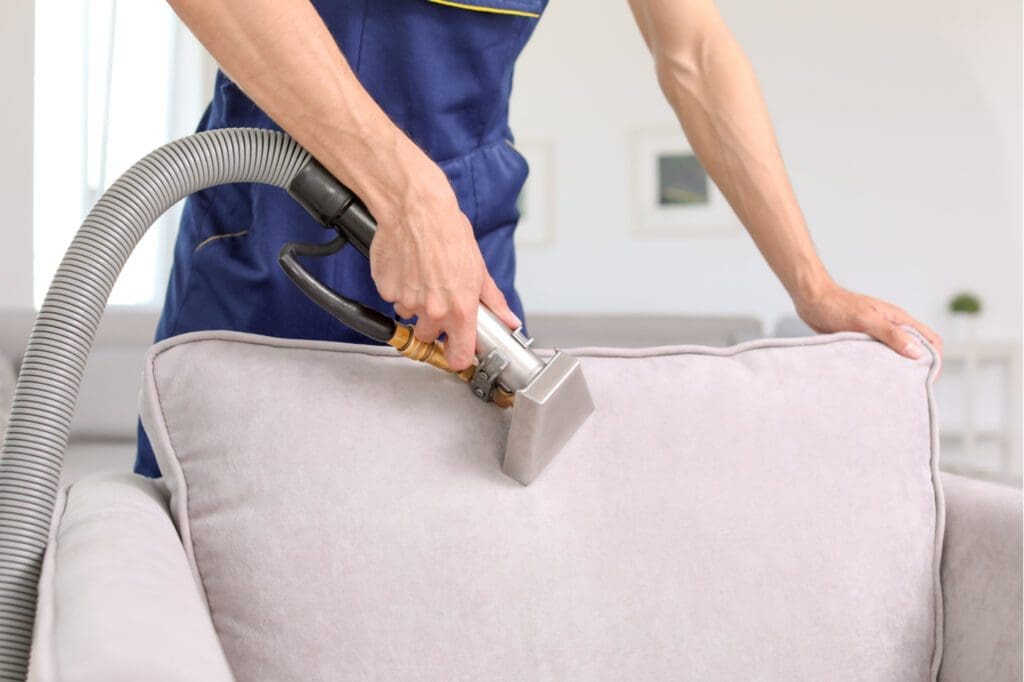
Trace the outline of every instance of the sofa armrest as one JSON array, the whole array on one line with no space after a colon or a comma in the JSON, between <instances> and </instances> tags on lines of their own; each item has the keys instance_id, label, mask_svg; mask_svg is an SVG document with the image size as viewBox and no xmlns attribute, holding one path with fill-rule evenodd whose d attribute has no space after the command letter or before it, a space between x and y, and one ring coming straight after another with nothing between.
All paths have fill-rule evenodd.
<instances>
[{"instance_id":1,"label":"sofa armrest","mask_svg":"<svg viewBox=\"0 0 1024 682\"><path fill-rule=\"evenodd\" d=\"M1021 491L948 474L941 474L946 506L945 538L941 569L944 609L944 650L939 679L945 682L986 680L993 682L1022 680L1022 496Z\"/></svg>"},{"instance_id":2,"label":"sofa armrest","mask_svg":"<svg viewBox=\"0 0 1024 682\"><path fill-rule=\"evenodd\" d=\"M98 680L232 680L231 673L168 511L161 483L127 473L106 473L86 477L62 491L56 507L41 574L29 680Z\"/></svg>"}]
</instances>

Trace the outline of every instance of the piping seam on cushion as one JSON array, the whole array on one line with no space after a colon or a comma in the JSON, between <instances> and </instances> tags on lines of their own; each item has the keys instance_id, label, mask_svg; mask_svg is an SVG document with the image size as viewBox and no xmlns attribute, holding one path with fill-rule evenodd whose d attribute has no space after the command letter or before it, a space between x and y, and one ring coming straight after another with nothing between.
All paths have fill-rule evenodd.
<instances>
[{"instance_id":1,"label":"piping seam on cushion","mask_svg":"<svg viewBox=\"0 0 1024 682\"><path fill-rule=\"evenodd\" d=\"M464 3L451 0L428 0L433 3L472 11L499 14L537 18L541 17L539 13L531 12L520 10L504 9Z\"/></svg>"}]
</instances>

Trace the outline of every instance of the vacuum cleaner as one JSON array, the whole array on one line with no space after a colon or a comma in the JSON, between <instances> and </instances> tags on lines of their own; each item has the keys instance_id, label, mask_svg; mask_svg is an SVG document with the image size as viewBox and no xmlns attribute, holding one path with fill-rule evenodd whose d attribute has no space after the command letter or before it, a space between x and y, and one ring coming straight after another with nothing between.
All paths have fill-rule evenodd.
<instances>
[{"instance_id":1,"label":"vacuum cleaner","mask_svg":"<svg viewBox=\"0 0 1024 682\"><path fill-rule=\"evenodd\" d=\"M81 380L97 329L112 288L133 249L156 219L176 202L199 190L227 183L264 183L284 188L335 236L323 245L286 244L279 260L291 278L321 307L368 337L391 344L404 355L449 371L440 342L424 343L413 337L412 329L355 301L348 300L311 276L298 258L329 256L349 244L367 255L377 226L365 206L288 135L275 131L239 128L203 132L174 141L150 153L125 172L100 198L74 237L55 275L35 321L22 362L0 458L0 680L25 680L31 645L39 575L60 480L63 460ZM502 470L517 480L528 485L591 414L594 406L577 360L558 351L547 361L533 351L520 330L509 330L483 305L478 312L476 365L459 374L477 397L513 411Z\"/></svg>"},{"instance_id":2,"label":"vacuum cleaner","mask_svg":"<svg viewBox=\"0 0 1024 682\"><path fill-rule=\"evenodd\" d=\"M546 363L531 348L532 341L523 335L521 329L511 330L481 303L477 312L476 364L457 374L479 399L513 410L502 466L504 473L524 484L530 484L592 412L593 403L577 359L559 351ZM365 207L353 193L310 156L287 187L289 194L323 226L333 229L337 236L326 244L289 243L283 246L278 261L293 282L324 310L363 335L395 347L402 355L454 373L446 362L441 341L422 342L413 335L413 328L341 295L310 275L297 258L330 256L350 244L367 257L377 225Z\"/></svg>"}]
</instances>

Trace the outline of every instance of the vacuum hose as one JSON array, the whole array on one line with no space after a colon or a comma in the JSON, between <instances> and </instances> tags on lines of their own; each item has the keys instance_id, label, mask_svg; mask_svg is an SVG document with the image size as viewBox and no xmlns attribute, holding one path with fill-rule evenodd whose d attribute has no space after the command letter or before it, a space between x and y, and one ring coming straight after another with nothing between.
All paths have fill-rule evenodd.
<instances>
[{"instance_id":1,"label":"vacuum hose","mask_svg":"<svg viewBox=\"0 0 1024 682\"><path fill-rule=\"evenodd\" d=\"M35 321L20 372L0 461L0 680L25 680L31 644L40 568L46 546L72 417L85 364L112 287L134 247L161 213L193 192L225 183L263 183L286 188L309 159L309 154L284 133L253 129L225 129L192 135L161 147L135 164L106 191L86 218L62 260Z\"/></svg>"}]
</instances>

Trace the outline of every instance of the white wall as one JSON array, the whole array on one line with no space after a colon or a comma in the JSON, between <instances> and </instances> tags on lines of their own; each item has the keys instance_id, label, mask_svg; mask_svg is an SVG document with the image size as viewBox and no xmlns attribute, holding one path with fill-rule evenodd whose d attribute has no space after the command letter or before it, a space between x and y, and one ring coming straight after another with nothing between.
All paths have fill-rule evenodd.
<instances>
[{"instance_id":1,"label":"white wall","mask_svg":"<svg viewBox=\"0 0 1024 682\"><path fill-rule=\"evenodd\" d=\"M986 306L982 334L1019 339L1021 326L1021 5L1015 0L866 0L856 3L799 0L783 3L720 0L718 6L750 57L764 90L791 176L821 255L840 284L894 301L942 331L947 327L945 304L955 289L976 290ZM555 145L556 241L552 246L521 249L518 284L528 311L752 312L770 326L778 316L791 313L790 301L746 235L708 238L630 238L630 131L673 124L674 116L659 94L648 55L624 1L553 0L518 68L512 109L514 130L520 140L548 139Z\"/></svg>"},{"instance_id":2,"label":"white wall","mask_svg":"<svg viewBox=\"0 0 1024 682\"><path fill-rule=\"evenodd\" d=\"M29 307L32 303L32 130L33 98L33 3L26 0L0 3L0 76L0 90L5 101L0 108L0 133L3 137L0 171L0 204L3 208L0 233L0 308Z\"/></svg>"},{"instance_id":3,"label":"white wall","mask_svg":"<svg viewBox=\"0 0 1024 682\"><path fill-rule=\"evenodd\" d=\"M764 88L791 175L823 259L841 283L897 302L943 331L946 327L944 304L953 291L965 287L979 292L987 308L982 327L984 335L1019 338L1021 325L1021 8L1015 0L929 0L765 3L719 0L719 7L750 56ZM745 235L720 238L630 239L629 136L633 129L669 125L674 121L655 84L649 58L623 0L599 4L589 0L553 0L518 68L512 112L519 139L550 139L555 149L556 241L552 246L522 249L518 284L530 311L630 311L754 313L770 324L791 309L788 299ZM0 308L31 305L32 2L0 2L0 91L5 92L0 128L8 133L0 166L0 200L5 209L0 266Z\"/></svg>"}]
</instances>

